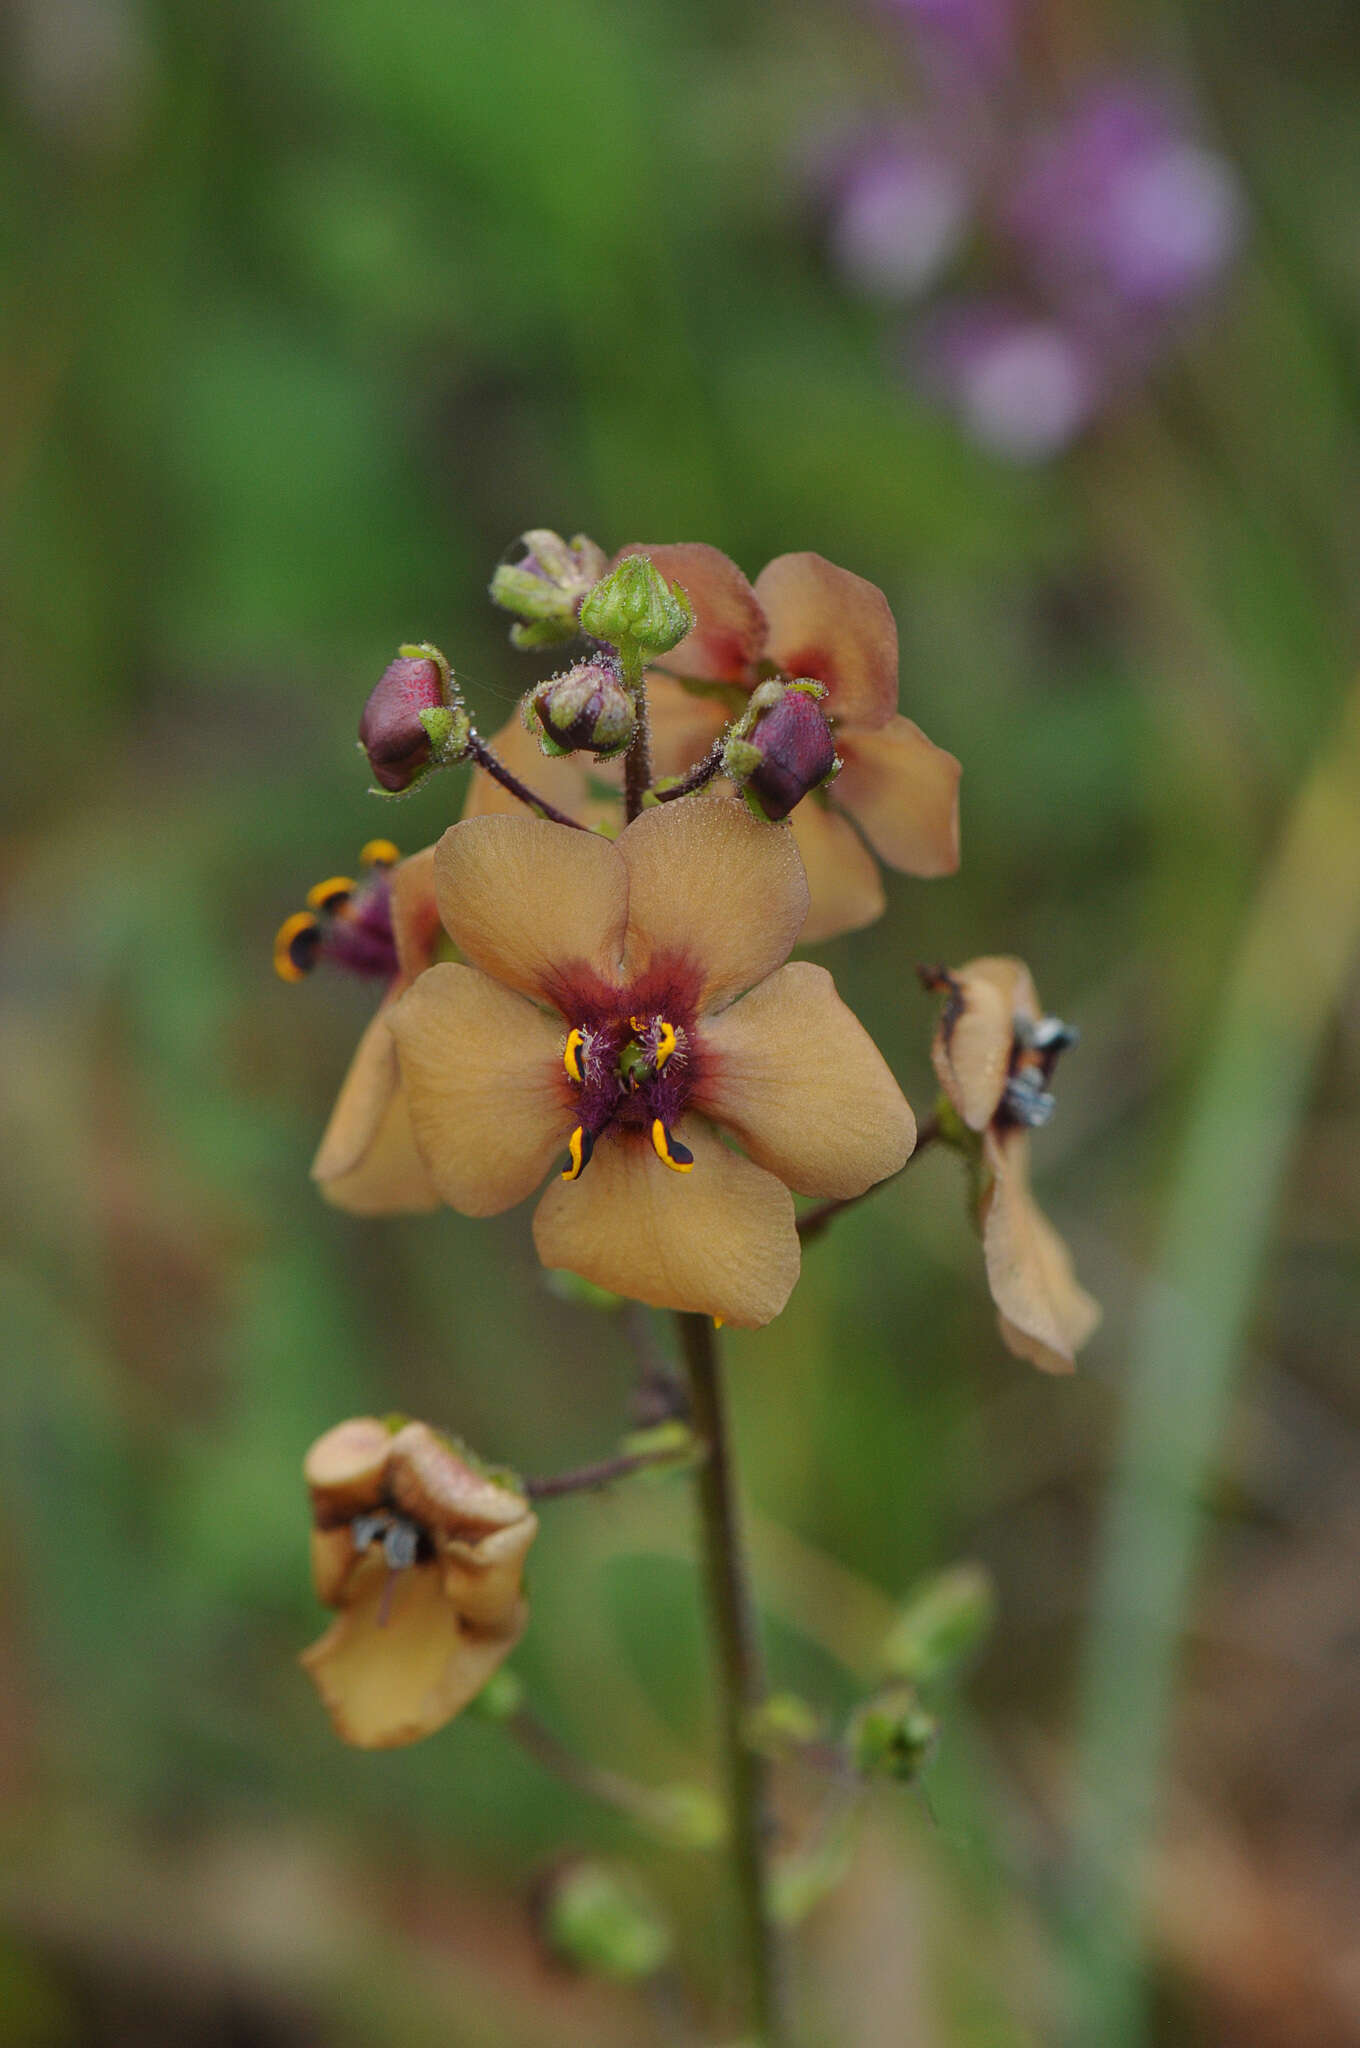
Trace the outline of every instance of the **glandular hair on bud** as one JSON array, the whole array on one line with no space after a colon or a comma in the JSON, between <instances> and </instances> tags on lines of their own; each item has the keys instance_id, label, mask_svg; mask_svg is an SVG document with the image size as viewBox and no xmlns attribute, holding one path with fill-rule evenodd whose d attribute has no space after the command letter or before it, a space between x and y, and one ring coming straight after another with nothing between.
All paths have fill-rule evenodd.
<instances>
[{"instance_id":1,"label":"glandular hair on bud","mask_svg":"<svg viewBox=\"0 0 1360 2048\"><path fill-rule=\"evenodd\" d=\"M576 664L573 668L537 686L523 701L523 720L547 755L559 755L578 750L590 751L599 759L608 759L623 751L633 739L637 717L633 696L623 682L617 663L604 657Z\"/></svg>"},{"instance_id":2,"label":"glandular hair on bud","mask_svg":"<svg viewBox=\"0 0 1360 2048\"><path fill-rule=\"evenodd\" d=\"M833 736L818 701L827 694L820 684L808 680L792 683L770 680L760 685L724 747L724 769L762 816L773 823L785 819L804 795L827 781L839 768Z\"/></svg>"},{"instance_id":3,"label":"glandular hair on bud","mask_svg":"<svg viewBox=\"0 0 1360 2048\"><path fill-rule=\"evenodd\" d=\"M625 662L657 656L674 648L693 628L696 615L680 585L668 583L645 554L626 555L590 592L580 608L580 624L587 634L618 649Z\"/></svg>"},{"instance_id":4,"label":"glandular hair on bud","mask_svg":"<svg viewBox=\"0 0 1360 2048\"><path fill-rule=\"evenodd\" d=\"M439 649L424 644L403 646L370 693L359 724L359 739L380 789L394 794L406 791L434 762L434 748L425 715L449 710L453 697L451 669Z\"/></svg>"}]
</instances>

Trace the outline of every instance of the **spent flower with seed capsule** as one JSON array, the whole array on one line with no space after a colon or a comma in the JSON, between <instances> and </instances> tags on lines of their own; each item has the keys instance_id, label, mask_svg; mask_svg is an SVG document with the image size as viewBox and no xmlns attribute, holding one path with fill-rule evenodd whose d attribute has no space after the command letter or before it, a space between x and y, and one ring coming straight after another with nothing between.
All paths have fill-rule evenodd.
<instances>
[{"instance_id":1,"label":"spent flower with seed capsule","mask_svg":"<svg viewBox=\"0 0 1360 2048\"><path fill-rule=\"evenodd\" d=\"M528 1504L507 1481L482 1469L421 1421L394 1427L372 1416L339 1423L314 1443L303 1462L313 1513L312 1560L315 1589L323 1603L339 1610L336 1621L302 1658L342 1739L360 1748L403 1746L435 1731L466 1706L493 1676L523 1634L528 1618L522 1586L524 1559L539 1525Z\"/></svg>"},{"instance_id":2,"label":"spent flower with seed capsule","mask_svg":"<svg viewBox=\"0 0 1360 2048\"><path fill-rule=\"evenodd\" d=\"M799 1274L799 1247L790 1192L851 1197L902 1167L915 1142L914 1117L880 1055L821 968L784 962L807 912L806 880L788 829L759 823L732 797L701 797L645 811L616 841L529 818L477 817L449 829L435 851L435 885L443 921L467 965L438 965L420 977L391 1013L416 1142L439 1194L464 1214L492 1215L526 1198L565 1153L565 1164L540 1201L533 1228L540 1258L626 1297L757 1327L780 1312ZM720 1129L737 1139L745 1155L721 1143Z\"/></svg>"},{"instance_id":3,"label":"spent flower with seed capsule","mask_svg":"<svg viewBox=\"0 0 1360 2048\"><path fill-rule=\"evenodd\" d=\"M1067 1248L1034 1202L1029 1175L1029 1131L1050 1121L1056 1103L1050 1085L1059 1054L1077 1041L1074 1029L1042 1011L1028 968L1014 957L982 957L955 969L922 969L922 980L946 997L931 1053L943 1093L965 1130L979 1138L981 1175L978 1214L988 1279L1004 1343L1015 1353L1049 1372L1072 1371L1077 1349L1093 1334L1101 1313L1096 1303L1077 1283Z\"/></svg>"}]
</instances>

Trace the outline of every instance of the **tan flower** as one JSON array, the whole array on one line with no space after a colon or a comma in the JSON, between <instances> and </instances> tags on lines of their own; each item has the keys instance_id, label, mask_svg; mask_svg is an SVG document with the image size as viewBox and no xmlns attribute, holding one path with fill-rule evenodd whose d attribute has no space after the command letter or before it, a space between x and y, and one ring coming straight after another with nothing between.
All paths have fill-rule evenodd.
<instances>
[{"instance_id":1,"label":"tan flower","mask_svg":"<svg viewBox=\"0 0 1360 2048\"><path fill-rule=\"evenodd\" d=\"M361 1748L386 1748L410 1743L441 1728L479 1692L521 1638L528 1618L522 1585L524 1559L539 1525L526 1501L513 1489L480 1473L422 1422L410 1422L394 1431L376 1418L360 1417L335 1426L312 1445L303 1464L313 1508L312 1559L318 1598L341 1611L326 1633L301 1656L342 1739Z\"/></svg>"},{"instance_id":2,"label":"tan flower","mask_svg":"<svg viewBox=\"0 0 1360 2048\"><path fill-rule=\"evenodd\" d=\"M843 769L829 789L803 799L791 820L812 893L802 941L810 944L867 925L883 912L884 896L875 856L894 868L923 878L950 874L958 867L958 762L898 712L897 630L886 600L876 586L810 552L786 554L769 563L752 585L731 559L705 543L631 544L619 554L646 553L664 577L681 585L698 615L695 630L649 672L654 774L677 775L706 753L745 693L771 672L820 680ZM608 795L619 775L572 757L545 763L516 720L496 735L493 744L516 772L565 813L595 827L604 816L593 789ZM515 801L480 771L474 778L465 816L512 810ZM707 696L683 687L679 676L709 687Z\"/></svg>"},{"instance_id":3,"label":"tan flower","mask_svg":"<svg viewBox=\"0 0 1360 2048\"><path fill-rule=\"evenodd\" d=\"M820 967L783 965L807 912L807 884L788 828L758 823L733 797L698 797L646 811L614 841L529 817L475 817L449 829L435 851L435 886L443 922L468 965L440 964L425 972L391 1012L416 1141L442 1198L468 1215L494 1215L527 1197L565 1151L568 1165L543 1196L534 1221L540 1259L626 1296L758 1327L780 1312L799 1273L799 1247L790 1192L850 1197L902 1167L914 1144L915 1120L880 1055ZM723 1144L715 1126L737 1138L746 1157Z\"/></svg>"},{"instance_id":4,"label":"tan flower","mask_svg":"<svg viewBox=\"0 0 1360 2048\"><path fill-rule=\"evenodd\" d=\"M388 1028L390 1007L431 961L442 933L433 888L433 846L401 862L390 841L373 841L360 858L367 872L359 884L337 876L310 892L308 912L297 913L281 927L275 946L275 964L283 978L295 981L324 959L385 984L381 1005L361 1037L310 1170L325 1198L338 1207L364 1215L429 1211L440 1203L412 1138L394 1042Z\"/></svg>"},{"instance_id":5,"label":"tan flower","mask_svg":"<svg viewBox=\"0 0 1360 2048\"><path fill-rule=\"evenodd\" d=\"M1076 1281L1068 1249L1034 1202L1029 1176L1029 1129L1047 1122L1055 1105L1048 1086L1058 1054L1075 1040L1075 1032L1043 1013L1027 966L1015 958L983 957L954 970L936 969L922 975L928 985L945 991L946 1000L932 1048L933 1065L946 1096L967 1128L980 1134L984 1174L979 1211L986 1269L1002 1336L1009 1349L1050 1373L1074 1370L1074 1355L1100 1322L1100 1308Z\"/></svg>"}]
</instances>

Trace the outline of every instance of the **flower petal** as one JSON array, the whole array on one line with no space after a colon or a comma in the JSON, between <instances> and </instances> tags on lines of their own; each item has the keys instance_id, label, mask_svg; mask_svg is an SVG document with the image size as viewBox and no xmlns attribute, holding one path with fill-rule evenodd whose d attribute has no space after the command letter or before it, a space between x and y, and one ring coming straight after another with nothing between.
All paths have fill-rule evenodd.
<instances>
[{"instance_id":1,"label":"flower petal","mask_svg":"<svg viewBox=\"0 0 1360 2048\"><path fill-rule=\"evenodd\" d=\"M827 712L835 720L868 727L883 725L896 709L898 698L898 636L892 613L882 592L866 580L810 551L779 556L762 570L753 589L770 622L766 653L786 675L818 679L828 687Z\"/></svg>"},{"instance_id":2,"label":"flower petal","mask_svg":"<svg viewBox=\"0 0 1360 2048\"><path fill-rule=\"evenodd\" d=\"M429 846L400 862L392 873L390 899L393 934L402 975L409 981L431 964L442 930L434 882L434 846Z\"/></svg>"},{"instance_id":3,"label":"flower petal","mask_svg":"<svg viewBox=\"0 0 1360 2048\"><path fill-rule=\"evenodd\" d=\"M986 955L954 970L940 970L940 980L947 991L945 1006L932 1044L932 1060L942 1088L966 1124L975 1131L985 1130L999 1107L1009 1073L1017 1015L1038 1019L1038 1000L1028 968L1018 958Z\"/></svg>"},{"instance_id":4,"label":"flower petal","mask_svg":"<svg viewBox=\"0 0 1360 2048\"><path fill-rule=\"evenodd\" d=\"M705 1313L745 1327L761 1327L781 1311L799 1274L800 1255L791 1196L775 1177L726 1148L704 1122L687 1116L675 1133L694 1153L694 1169L680 1175L662 1166L641 1132L608 1133L598 1144L588 1170L574 1183L556 1182L546 1191L535 1215L534 1236L540 1259L547 1268L566 1268L609 1290L659 1307Z\"/></svg>"},{"instance_id":5,"label":"flower petal","mask_svg":"<svg viewBox=\"0 0 1360 2048\"><path fill-rule=\"evenodd\" d=\"M382 1500L393 1438L385 1423L373 1416L352 1418L331 1428L312 1443L304 1459L304 1478L312 1497L313 1513L320 1527L329 1528L377 1505Z\"/></svg>"},{"instance_id":6,"label":"flower petal","mask_svg":"<svg viewBox=\"0 0 1360 2048\"><path fill-rule=\"evenodd\" d=\"M397 982L361 1037L310 1170L328 1202L351 1213L365 1215L424 1212L438 1206L439 1198L415 1146L401 1084L396 1048L389 1027L392 1000L402 992Z\"/></svg>"},{"instance_id":7,"label":"flower petal","mask_svg":"<svg viewBox=\"0 0 1360 2048\"><path fill-rule=\"evenodd\" d=\"M882 914L886 901L877 862L849 821L817 794L811 794L794 809L790 820L794 837L805 868L810 894L810 910L799 936L799 944L814 944L869 925Z\"/></svg>"},{"instance_id":8,"label":"flower petal","mask_svg":"<svg viewBox=\"0 0 1360 2048\"><path fill-rule=\"evenodd\" d=\"M1077 1283L1068 1249L1036 1204L1030 1187L1028 1134L1019 1127L1003 1131L988 1130L984 1137L984 1158L992 1177L979 1209L988 1282L996 1306L1001 1336L1009 1349L1047 1372L1062 1373L1074 1370L1074 1355L1100 1322L1100 1307Z\"/></svg>"},{"instance_id":9,"label":"flower petal","mask_svg":"<svg viewBox=\"0 0 1360 2048\"><path fill-rule=\"evenodd\" d=\"M466 959L501 983L537 998L550 1000L564 973L573 969L612 982L621 963L629 877L614 845L599 835L523 815L467 819L447 830L434 853L436 886L444 925Z\"/></svg>"},{"instance_id":10,"label":"flower petal","mask_svg":"<svg viewBox=\"0 0 1360 2048\"><path fill-rule=\"evenodd\" d=\"M469 1216L488 1216L509 1208L534 1190L564 1145L571 1120L561 1055L561 1023L473 968L442 962L422 975L393 1010L391 1028L396 1040L415 1139L442 1200Z\"/></svg>"},{"instance_id":11,"label":"flower petal","mask_svg":"<svg viewBox=\"0 0 1360 2048\"><path fill-rule=\"evenodd\" d=\"M380 1552L369 1552L353 1581L354 1597L323 1636L300 1659L315 1682L340 1738L360 1748L386 1748L408 1744L439 1729L475 1697L517 1643L528 1618L521 1600L503 1629L492 1634L465 1626L446 1596L440 1569L431 1562L400 1573L392 1586Z\"/></svg>"},{"instance_id":12,"label":"flower petal","mask_svg":"<svg viewBox=\"0 0 1360 2048\"><path fill-rule=\"evenodd\" d=\"M877 1047L837 993L827 970L807 962L788 964L703 1026L702 1079L693 1099L695 1108L732 1130L752 1159L798 1193L849 1199L903 1168L915 1145L915 1118Z\"/></svg>"},{"instance_id":13,"label":"flower petal","mask_svg":"<svg viewBox=\"0 0 1360 2048\"><path fill-rule=\"evenodd\" d=\"M538 796L591 830L611 827L617 821L618 799L607 793L612 786L623 787L619 763L597 764L590 756L578 753L559 757L546 757L517 714L492 737L489 745L506 767ZM525 805L480 767L472 775L462 815L464 819L487 815L526 816Z\"/></svg>"},{"instance_id":14,"label":"flower petal","mask_svg":"<svg viewBox=\"0 0 1360 2048\"><path fill-rule=\"evenodd\" d=\"M672 674L751 686L753 667L765 650L766 620L755 592L741 569L719 550L705 543L651 544L630 543L619 551L613 562L634 554L646 554L663 577L682 586L696 614L696 628L662 659Z\"/></svg>"},{"instance_id":15,"label":"flower petal","mask_svg":"<svg viewBox=\"0 0 1360 2048\"><path fill-rule=\"evenodd\" d=\"M697 982L699 1010L710 1008L760 981L787 958L807 914L808 884L789 828L757 821L739 799L727 796L696 796L645 811L616 842L628 873L626 979L632 983L652 967L688 967Z\"/></svg>"},{"instance_id":16,"label":"flower petal","mask_svg":"<svg viewBox=\"0 0 1360 2048\"><path fill-rule=\"evenodd\" d=\"M538 1520L522 1502L519 1520L474 1539L454 1537L437 1539L437 1548L446 1596L466 1622L478 1629L499 1631L513 1624L520 1605L524 1559L538 1529Z\"/></svg>"},{"instance_id":17,"label":"flower petal","mask_svg":"<svg viewBox=\"0 0 1360 2048\"><path fill-rule=\"evenodd\" d=\"M726 708L712 697L699 696L665 673L654 669L648 675L648 700L653 773L655 779L681 774L706 756L727 722Z\"/></svg>"},{"instance_id":18,"label":"flower petal","mask_svg":"<svg viewBox=\"0 0 1360 2048\"><path fill-rule=\"evenodd\" d=\"M831 787L832 800L853 816L880 857L897 870L926 879L954 873L959 865L958 787L961 770L956 758L930 741L913 722L897 714L878 730L844 729L837 732L837 744L844 766Z\"/></svg>"}]
</instances>

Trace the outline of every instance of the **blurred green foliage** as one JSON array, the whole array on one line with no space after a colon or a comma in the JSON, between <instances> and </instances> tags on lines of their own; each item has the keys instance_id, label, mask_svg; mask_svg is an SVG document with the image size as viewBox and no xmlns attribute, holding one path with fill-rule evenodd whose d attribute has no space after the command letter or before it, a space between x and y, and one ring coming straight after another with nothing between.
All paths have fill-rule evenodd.
<instances>
[{"instance_id":1,"label":"blurred green foliage","mask_svg":"<svg viewBox=\"0 0 1360 2048\"><path fill-rule=\"evenodd\" d=\"M903 707L965 763L964 870L948 883L896 882L881 925L822 954L921 1108L932 1092L915 962L1015 950L1085 1037L1037 1155L1042 1194L1107 1315L1079 1379L1043 1383L999 1347L953 1160L933 1157L819 1241L781 1322L728 1348L776 1684L847 1712L906 1587L962 1553L987 1561L999 1589L999 1633L947 1723L926 1806L886 1794L850 1879L801 1934L808 2039L890 2045L916 2009L950 2048L1066 2042L1096 1943L1064 1943L1063 1822L1095 1536L1121 1413L1134 1305L1168 1282L1152 1262L1218 1024L1251 901L1300 782L1327 752L1354 666L1360 41L1340 0L1042 5L1052 54L1171 62L1195 83L1252 196L1254 241L1242 273L1162 375L1059 467L1020 473L988 461L900 387L873 318L843 298L818 254L801 178L836 110L894 103L875 22L834 7L340 0L17 0L8 15L0 219L10 289L0 323L5 838L0 1435L1 2042L635 2043L696 2038L672 1991L603 1994L544 1975L526 1928L527 1881L569 1844L642 1863L706 1995L723 1981L713 1863L668 1852L556 1784L484 1720L390 1757L342 1752L293 1661L318 1622L306 1578L301 1450L342 1414L402 1408L531 1473L607 1455L623 1427L632 1367L621 1320L547 1292L521 1215L363 1225L321 1205L305 1168L367 1003L337 983L284 990L268 971L273 927L376 829L418 847L455 815L456 777L380 813L352 745L361 699L399 642L430 635L449 651L488 729L546 663L513 654L483 592L497 558L524 526L720 544L752 571L782 549L814 547L883 584L903 629ZM1217 1110L1196 1216L1246 1173L1271 1170L1233 1286L1201 1461L1179 1479L1215 1523L1210 1575L1148 1580L1149 1656L1165 1679L1181 1632L1190 1645L1145 1957L1155 2008L1120 2039L1318 2044L1357 2038L1326 1968L1353 1938L1355 1890L1317 1758L1357 1729L1327 1685L1274 1682L1332 1657L1323 1620L1355 1566L1357 1057L1323 1012L1272 1109L1285 1123L1263 1164L1250 1098ZM546 1507L520 1673L544 1718L595 1761L662 1785L703 1771L708 1697L683 1475L659 1485ZM1185 1899L1208 1868L1234 1927L1270 1928L1273 1970L1228 1972ZM1176 1434L1176 1314L1161 1314L1162 1420ZM1094 1754L1122 1753L1107 1695Z\"/></svg>"}]
</instances>

